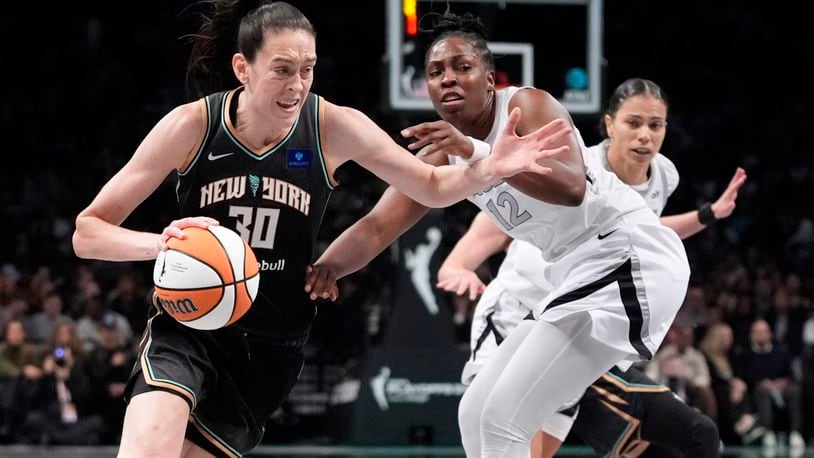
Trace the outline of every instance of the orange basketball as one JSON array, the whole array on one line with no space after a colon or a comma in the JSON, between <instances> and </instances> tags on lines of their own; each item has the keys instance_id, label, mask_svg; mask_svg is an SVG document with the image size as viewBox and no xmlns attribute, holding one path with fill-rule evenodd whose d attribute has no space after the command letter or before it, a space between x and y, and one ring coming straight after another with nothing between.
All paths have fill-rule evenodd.
<instances>
[{"instance_id":1,"label":"orange basketball","mask_svg":"<svg viewBox=\"0 0 814 458\"><path fill-rule=\"evenodd\" d=\"M186 326L202 330L213 330L232 324L248 311L257 294L260 276L256 257L249 246L236 232L221 226L211 226L207 229L192 227L184 228L185 239L171 238L168 242L168 250L160 253L155 263L153 277L156 295L160 304L167 313Z\"/></svg>"}]
</instances>

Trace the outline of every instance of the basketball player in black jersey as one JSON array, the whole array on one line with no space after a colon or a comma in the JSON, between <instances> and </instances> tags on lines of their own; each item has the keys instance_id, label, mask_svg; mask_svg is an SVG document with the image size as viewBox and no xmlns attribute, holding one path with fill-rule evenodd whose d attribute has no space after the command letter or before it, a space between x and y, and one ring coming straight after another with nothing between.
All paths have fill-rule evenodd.
<instances>
[{"instance_id":1,"label":"basketball player in black jersey","mask_svg":"<svg viewBox=\"0 0 814 458\"><path fill-rule=\"evenodd\" d=\"M525 137L513 133L520 116L519 109L489 157L468 166L434 167L419 161L358 110L335 105L310 92L316 59L314 28L296 7L278 2L215 0L196 37L188 71L193 81L204 75L215 93L174 109L156 124L127 163L77 217L73 243L78 257L114 261L153 260L184 227L221 224L237 231L254 249L261 270L260 291L249 313L230 328L201 332L181 325L155 307L140 345L140 355L124 395L128 403L119 453L120 457L169 456L239 456L253 449L262 439L266 421L293 387L303 364L302 348L316 312L304 289L304 278L324 210L334 185L333 170L351 159L418 201L430 206L447 206L502 178L526 171L550 173L536 161L566 151L568 147L548 148L571 130L559 119ZM127 229L120 225L171 173L177 173L179 216L158 234Z\"/></svg>"}]
</instances>

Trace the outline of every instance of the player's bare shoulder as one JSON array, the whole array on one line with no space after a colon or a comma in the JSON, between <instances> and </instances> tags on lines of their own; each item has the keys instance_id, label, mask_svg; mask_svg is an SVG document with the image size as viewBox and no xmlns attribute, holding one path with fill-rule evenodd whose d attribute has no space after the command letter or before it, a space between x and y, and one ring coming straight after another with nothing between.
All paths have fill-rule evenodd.
<instances>
[{"instance_id":1,"label":"player's bare shoulder","mask_svg":"<svg viewBox=\"0 0 814 458\"><path fill-rule=\"evenodd\" d=\"M164 116L156 127L162 129L159 131L165 135L183 135L189 141L193 141L202 138L207 126L208 118L206 106L203 98L195 101L179 105L173 109Z\"/></svg>"},{"instance_id":2,"label":"player's bare shoulder","mask_svg":"<svg viewBox=\"0 0 814 458\"><path fill-rule=\"evenodd\" d=\"M204 137L208 123L206 107L203 99L177 106L165 115L153 128L136 151L136 157L145 158L145 162L162 169L181 169L187 164Z\"/></svg>"},{"instance_id":3,"label":"player's bare shoulder","mask_svg":"<svg viewBox=\"0 0 814 458\"><path fill-rule=\"evenodd\" d=\"M509 111L516 107L521 109L522 116L521 121L521 126L537 128L540 122L545 123L558 118L570 120L570 115L560 102L553 96L545 90L532 87L524 87L518 89L513 95L509 104ZM530 126L525 123L531 118L537 121Z\"/></svg>"},{"instance_id":4,"label":"player's bare shoulder","mask_svg":"<svg viewBox=\"0 0 814 458\"><path fill-rule=\"evenodd\" d=\"M510 103L510 106L519 106L520 108L538 106L547 107L552 104L559 105L559 103L555 97L551 95L548 91L529 86L519 88L514 94Z\"/></svg>"}]
</instances>

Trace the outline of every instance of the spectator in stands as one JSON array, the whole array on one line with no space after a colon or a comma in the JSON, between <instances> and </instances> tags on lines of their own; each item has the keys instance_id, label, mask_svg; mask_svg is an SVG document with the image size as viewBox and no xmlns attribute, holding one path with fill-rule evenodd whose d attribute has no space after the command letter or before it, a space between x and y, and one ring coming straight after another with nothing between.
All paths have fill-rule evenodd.
<instances>
[{"instance_id":1,"label":"spectator in stands","mask_svg":"<svg viewBox=\"0 0 814 458\"><path fill-rule=\"evenodd\" d=\"M750 339L751 345L741 353L737 359L736 374L746 382L758 415L758 421L767 431L763 438L764 449L768 453L773 453L777 450L776 428L774 413L776 408L786 412L789 422L789 454L799 456L804 452L805 443L801 434L802 428L801 391L797 382L792 376L791 357L785 349L774 342L770 326L765 320L759 319L752 324Z\"/></svg>"},{"instance_id":2,"label":"spectator in stands","mask_svg":"<svg viewBox=\"0 0 814 458\"><path fill-rule=\"evenodd\" d=\"M103 302L101 298L97 295L85 299L81 307L84 312L82 317L77 320L76 325L76 335L82 343L83 348L87 352L91 351L101 343L101 328L104 322L111 323L116 326L119 332L125 340L129 340L133 338L133 334L131 326L125 317L119 313L113 311Z\"/></svg>"},{"instance_id":3,"label":"spectator in stands","mask_svg":"<svg viewBox=\"0 0 814 458\"><path fill-rule=\"evenodd\" d=\"M0 393L4 392L4 388L10 382L20 375L28 371L32 376L36 375L36 370L39 366L39 352L36 346L27 341L27 336L21 322L17 320L13 320L7 323L3 331L3 340L0 344Z\"/></svg>"},{"instance_id":4,"label":"spectator in stands","mask_svg":"<svg viewBox=\"0 0 814 458\"><path fill-rule=\"evenodd\" d=\"M120 314L126 318L132 330L133 334L139 335L143 332L146 325L146 318L148 314L151 292L145 289L140 283L139 278L134 270L125 268L118 273L114 287L109 291L105 297L105 302L110 310Z\"/></svg>"},{"instance_id":5,"label":"spectator in stands","mask_svg":"<svg viewBox=\"0 0 814 458\"><path fill-rule=\"evenodd\" d=\"M646 367L646 373L651 379L668 386L691 406L695 407L708 416L716 418L715 398L711 386L709 370L705 357L696 349L692 346L693 340L693 334L691 330L675 323L668 332L663 345Z\"/></svg>"},{"instance_id":6,"label":"spectator in stands","mask_svg":"<svg viewBox=\"0 0 814 458\"><path fill-rule=\"evenodd\" d=\"M15 265L11 263L4 263L0 269L0 309L7 306L18 287L18 282L20 278L20 274Z\"/></svg>"},{"instance_id":7,"label":"spectator in stands","mask_svg":"<svg viewBox=\"0 0 814 458\"><path fill-rule=\"evenodd\" d=\"M40 363L40 354L38 348L27 341L26 334L21 321L13 320L6 324L3 333L3 340L0 344L0 439L6 439L12 435L14 424L11 412L15 392L21 380L36 380L41 376Z\"/></svg>"},{"instance_id":8,"label":"spectator in stands","mask_svg":"<svg viewBox=\"0 0 814 458\"><path fill-rule=\"evenodd\" d=\"M42 365L42 376L35 380L26 380L16 389L12 405L12 409L17 425L14 431L14 440L19 443L32 444L77 445L97 445L102 424L101 418L89 413L89 401L90 387L85 365L73 352L72 347L58 345L60 329L65 325L59 325L45 350Z\"/></svg>"},{"instance_id":9,"label":"spectator in stands","mask_svg":"<svg viewBox=\"0 0 814 458\"><path fill-rule=\"evenodd\" d=\"M781 284L774 292L772 299L772 306L767 315L766 320L770 325L775 342L782 345L790 354L793 359L801 355L803 347L803 328L806 317L799 302L793 302L794 298L789 294L785 286Z\"/></svg>"},{"instance_id":10,"label":"spectator in stands","mask_svg":"<svg viewBox=\"0 0 814 458\"><path fill-rule=\"evenodd\" d=\"M123 391L136 358L133 346L119 332L114 322L103 320L100 327L100 344L92 350L89 356L88 373L91 383L91 395L93 404L93 411L101 416L105 425L100 439L103 444L118 444L126 406L123 399Z\"/></svg>"},{"instance_id":11,"label":"spectator in stands","mask_svg":"<svg viewBox=\"0 0 814 458\"><path fill-rule=\"evenodd\" d=\"M0 329L5 329L7 324L13 321L23 322L28 312L30 307L27 294L22 290L17 290L10 298L8 304L0 307Z\"/></svg>"},{"instance_id":12,"label":"spectator in stands","mask_svg":"<svg viewBox=\"0 0 814 458\"><path fill-rule=\"evenodd\" d=\"M731 359L731 351L734 340L731 327L725 323L716 323L709 328L699 345L699 349L706 359L709 369L712 389L716 399L717 413L717 421L722 439L726 443L733 443L739 441L748 443L761 434L761 430L756 430L757 423L755 415L749 412L749 405L747 395L748 387L744 381L735 376Z\"/></svg>"},{"instance_id":13,"label":"spectator in stands","mask_svg":"<svg viewBox=\"0 0 814 458\"><path fill-rule=\"evenodd\" d=\"M676 317L675 322L694 331L697 336L699 332L703 332L708 324L708 312L706 302L705 290L702 285L690 283L684 302Z\"/></svg>"},{"instance_id":14,"label":"spectator in stands","mask_svg":"<svg viewBox=\"0 0 814 458\"><path fill-rule=\"evenodd\" d=\"M63 299L56 291L52 291L45 296L42 302L41 311L29 316L24 319L24 325L28 335L33 342L42 343L46 341L54 332L58 324L73 321L70 317L62 313L63 305Z\"/></svg>"}]
</instances>

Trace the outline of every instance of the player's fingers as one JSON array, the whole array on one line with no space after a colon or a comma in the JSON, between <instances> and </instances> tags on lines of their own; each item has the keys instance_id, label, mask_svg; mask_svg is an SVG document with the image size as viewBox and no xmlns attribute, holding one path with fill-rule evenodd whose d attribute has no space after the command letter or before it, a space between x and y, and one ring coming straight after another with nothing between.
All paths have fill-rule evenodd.
<instances>
[{"instance_id":1,"label":"player's fingers","mask_svg":"<svg viewBox=\"0 0 814 458\"><path fill-rule=\"evenodd\" d=\"M553 170L549 167L546 167L536 163L537 162L533 162L526 165L526 169L528 172L535 173L542 175L551 174Z\"/></svg>"},{"instance_id":2,"label":"player's fingers","mask_svg":"<svg viewBox=\"0 0 814 458\"><path fill-rule=\"evenodd\" d=\"M543 130L538 131L540 134L540 140L541 148L544 148L555 143L568 136L572 134L573 130L571 127L561 124L561 127L557 130L555 130L550 133L543 133Z\"/></svg>"},{"instance_id":3,"label":"player's fingers","mask_svg":"<svg viewBox=\"0 0 814 458\"><path fill-rule=\"evenodd\" d=\"M434 122L424 122L408 127L404 129L400 132L403 137L407 138L412 136L421 137L434 130Z\"/></svg>"},{"instance_id":4,"label":"player's fingers","mask_svg":"<svg viewBox=\"0 0 814 458\"><path fill-rule=\"evenodd\" d=\"M173 237L183 239L186 237L182 229L182 228L173 225L166 227L162 233L162 235L165 241Z\"/></svg>"},{"instance_id":5,"label":"player's fingers","mask_svg":"<svg viewBox=\"0 0 814 458\"><path fill-rule=\"evenodd\" d=\"M731 200L733 200L737 197L737 193L740 187L745 183L746 176L744 175L737 178L736 180L732 181L724 192L724 196Z\"/></svg>"},{"instance_id":6,"label":"player's fingers","mask_svg":"<svg viewBox=\"0 0 814 458\"><path fill-rule=\"evenodd\" d=\"M313 284L315 281L315 273L314 269L312 265L308 265L306 268L306 275L304 287L304 292L310 292L313 288Z\"/></svg>"},{"instance_id":7,"label":"player's fingers","mask_svg":"<svg viewBox=\"0 0 814 458\"><path fill-rule=\"evenodd\" d=\"M567 145L563 145L557 148L549 149L545 149L541 150L538 154L537 160L548 158L562 154L568 151L571 148Z\"/></svg>"},{"instance_id":8,"label":"player's fingers","mask_svg":"<svg viewBox=\"0 0 814 458\"><path fill-rule=\"evenodd\" d=\"M428 135L419 139L418 140L407 145L408 150L417 150L431 143L431 140Z\"/></svg>"},{"instance_id":9,"label":"player's fingers","mask_svg":"<svg viewBox=\"0 0 814 458\"><path fill-rule=\"evenodd\" d=\"M421 153L422 157L427 158L439 153L443 152L443 148L439 144L431 143L423 149Z\"/></svg>"},{"instance_id":10,"label":"player's fingers","mask_svg":"<svg viewBox=\"0 0 814 458\"><path fill-rule=\"evenodd\" d=\"M213 218L209 217L197 216L199 217L188 217L173 221L170 225L182 229L188 227L195 227L206 228L211 225L217 225L219 224L217 220Z\"/></svg>"},{"instance_id":11,"label":"player's fingers","mask_svg":"<svg viewBox=\"0 0 814 458\"><path fill-rule=\"evenodd\" d=\"M307 292L310 291L310 299L315 300L319 297L327 297L331 291L332 288L336 286L334 278L331 272L326 269L322 269L316 268L310 275L308 282L308 287Z\"/></svg>"},{"instance_id":12,"label":"player's fingers","mask_svg":"<svg viewBox=\"0 0 814 458\"><path fill-rule=\"evenodd\" d=\"M742 184L742 182L744 178L744 181L746 176L744 168L738 167L730 180L730 181L727 187L731 187L740 181Z\"/></svg>"},{"instance_id":13,"label":"player's fingers","mask_svg":"<svg viewBox=\"0 0 814 458\"><path fill-rule=\"evenodd\" d=\"M519 107L516 107L512 109L503 129L505 135L511 136L515 135L517 126L520 120L521 116L521 111Z\"/></svg>"},{"instance_id":14,"label":"player's fingers","mask_svg":"<svg viewBox=\"0 0 814 458\"><path fill-rule=\"evenodd\" d=\"M326 298L330 295L331 291L337 286L335 277L332 271L324 270L318 279L315 285L316 289L322 298Z\"/></svg>"},{"instance_id":15,"label":"player's fingers","mask_svg":"<svg viewBox=\"0 0 814 458\"><path fill-rule=\"evenodd\" d=\"M439 288L445 291L450 292L455 292L457 288L457 281L448 280L443 282L439 282Z\"/></svg>"},{"instance_id":16,"label":"player's fingers","mask_svg":"<svg viewBox=\"0 0 814 458\"><path fill-rule=\"evenodd\" d=\"M562 118L556 118L538 129L537 128L537 132L544 136L550 136L556 134L560 131L568 126L567 122Z\"/></svg>"},{"instance_id":17,"label":"player's fingers","mask_svg":"<svg viewBox=\"0 0 814 458\"><path fill-rule=\"evenodd\" d=\"M469 299L472 301L476 300L477 297L479 293L479 288L477 284L473 285L471 285L469 289Z\"/></svg>"}]
</instances>

